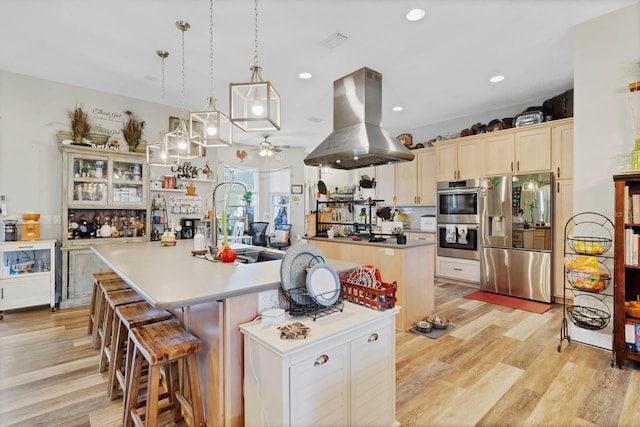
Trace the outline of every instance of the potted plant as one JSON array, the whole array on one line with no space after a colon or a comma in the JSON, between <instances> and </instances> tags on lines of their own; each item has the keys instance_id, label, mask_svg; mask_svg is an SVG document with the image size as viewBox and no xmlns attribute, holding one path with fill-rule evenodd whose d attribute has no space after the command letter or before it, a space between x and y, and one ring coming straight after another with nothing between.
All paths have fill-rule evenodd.
<instances>
[{"instance_id":1,"label":"potted plant","mask_svg":"<svg viewBox=\"0 0 640 427\"><path fill-rule=\"evenodd\" d=\"M405 245L407 242L407 237L404 233L403 229L399 228L398 230L397 228L396 238L397 244Z\"/></svg>"},{"instance_id":2,"label":"potted plant","mask_svg":"<svg viewBox=\"0 0 640 427\"><path fill-rule=\"evenodd\" d=\"M90 126L89 119L87 115L81 107L76 107L73 111L69 112L68 116L71 123L72 137L74 144L83 144L83 139L88 136L90 130Z\"/></svg>"},{"instance_id":3,"label":"potted plant","mask_svg":"<svg viewBox=\"0 0 640 427\"><path fill-rule=\"evenodd\" d=\"M143 130L146 124L146 122L138 119L133 112L129 111L124 111L128 118L127 122L123 124L122 132L125 139L130 148L131 151L144 151L145 148L142 143L141 145L142 139Z\"/></svg>"}]
</instances>

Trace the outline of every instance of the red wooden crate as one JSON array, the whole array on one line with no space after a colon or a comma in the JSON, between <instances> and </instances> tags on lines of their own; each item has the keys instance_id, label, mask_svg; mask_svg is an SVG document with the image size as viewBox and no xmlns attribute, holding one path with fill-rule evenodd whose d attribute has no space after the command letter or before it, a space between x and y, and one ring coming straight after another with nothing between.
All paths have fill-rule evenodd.
<instances>
[{"instance_id":1,"label":"red wooden crate","mask_svg":"<svg viewBox=\"0 0 640 427\"><path fill-rule=\"evenodd\" d=\"M345 280L341 280L341 284L342 296L345 300L379 310L386 310L394 307L397 300L396 297L397 283L386 283L382 282L381 288L374 288L348 282Z\"/></svg>"}]
</instances>

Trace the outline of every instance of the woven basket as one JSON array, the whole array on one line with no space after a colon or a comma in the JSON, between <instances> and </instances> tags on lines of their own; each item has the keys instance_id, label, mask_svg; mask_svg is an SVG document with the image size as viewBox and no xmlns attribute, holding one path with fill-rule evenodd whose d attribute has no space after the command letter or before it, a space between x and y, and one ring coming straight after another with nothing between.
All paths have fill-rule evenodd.
<instances>
[{"instance_id":1,"label":"woven basket","mask_svg":"<svg viewBox=\"0 0 640 427\"><path fill-rule=\"evenodd\" d=\"M73 136L72 132L68 131L59 131L57 134L58 143L60 144L65 140L69 140L73 141Z\"/></svg>"},{"instance_id":2,"label":"woven basket","mask_svg":"<svg viewBox=\"0 0 640 427\"><path fill-rule=\"evenodd\" d=\"M90 139L93 144L98 145L102 145L106 144L110 137L109 135L95 133L91 133L88 135L88 139Z\"/></svg>"}]
</instances>

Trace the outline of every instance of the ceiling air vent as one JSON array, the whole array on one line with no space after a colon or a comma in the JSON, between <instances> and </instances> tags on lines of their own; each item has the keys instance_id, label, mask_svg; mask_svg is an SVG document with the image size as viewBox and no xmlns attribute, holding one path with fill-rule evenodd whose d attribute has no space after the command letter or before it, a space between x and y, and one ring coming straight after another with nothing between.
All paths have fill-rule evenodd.
<instances>
[{"instance_id":1,"label":"ceiling air vent","mask_svg":"<svg viewBox=\"0 0 640 427\"><path fill-rule=\"evenodd\" d=\"M321 46L322 45L327 48L332 49L340 45L348 40L348 37L340 33L336 32L321 42Z\"/></svg>"}]
</instances>

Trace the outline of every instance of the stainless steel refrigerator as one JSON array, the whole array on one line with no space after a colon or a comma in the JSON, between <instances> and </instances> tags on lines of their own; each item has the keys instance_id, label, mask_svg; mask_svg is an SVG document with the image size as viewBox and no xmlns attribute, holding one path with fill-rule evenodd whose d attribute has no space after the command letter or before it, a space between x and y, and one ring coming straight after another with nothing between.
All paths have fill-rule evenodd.
<instances>
[{"instance_id":1,"label":"stainless steel refrigerator","mask_svg":"<svg viewBox=\"0 0 640 427\"><path fill-rule=\"evenodd\" d=\"M481 279L480 288L485 291L549 303L553 301L553 238L554 234L552 189L554 177L552 173L539 173L510 176L486 177L480 182L481 236L480 247Z\"/></svg>"}]
</instances>

